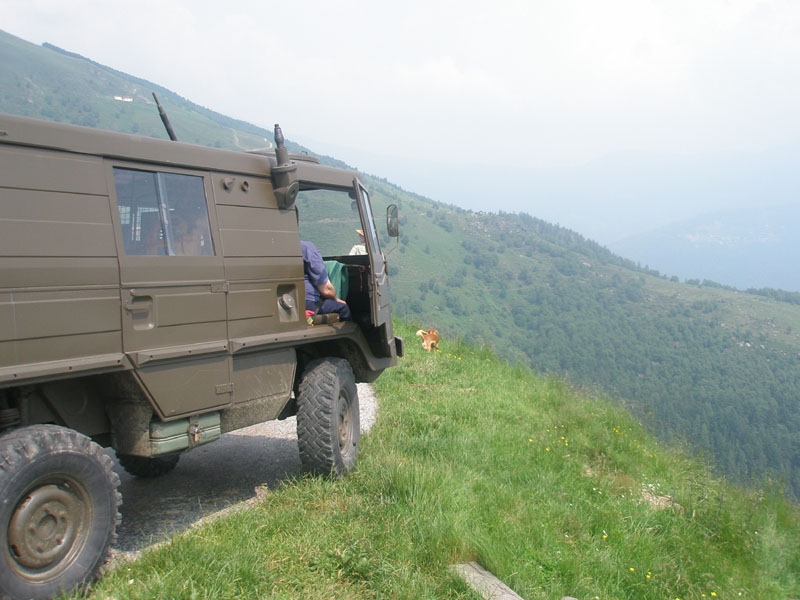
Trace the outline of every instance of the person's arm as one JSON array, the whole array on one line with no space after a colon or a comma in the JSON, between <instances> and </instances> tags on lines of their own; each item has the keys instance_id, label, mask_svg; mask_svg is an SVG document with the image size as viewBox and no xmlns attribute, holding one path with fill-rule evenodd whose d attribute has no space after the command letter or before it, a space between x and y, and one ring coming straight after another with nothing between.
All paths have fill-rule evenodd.
<instances>
[{"instance_id":1,"label":"person's arm","mask_svg":"<svg viewBox=\"0 0 800 600\"><path fill-rule=\"evenodd\" d=\"M303 241L301 243L303 250L303 257L306 264L306 273L311 284L319 291L321 300L323 298L332 299L339 303L346 303L337 297L337 292L330 280L321 255L316 247L313 243Z\"/></svg>"},{"instance_id":2,"label":"person's arm","mask_svg":"<svg viewBox=\"0 0 800 600\"><path fill-rule=\"evenodd\" d=\"M341 304L345 302L337 297L337 292L335 288L329 279L324 283L317 286L318 291L319 290L321 297L326 298L333 299Z\"/></svg>"}]
</instances>

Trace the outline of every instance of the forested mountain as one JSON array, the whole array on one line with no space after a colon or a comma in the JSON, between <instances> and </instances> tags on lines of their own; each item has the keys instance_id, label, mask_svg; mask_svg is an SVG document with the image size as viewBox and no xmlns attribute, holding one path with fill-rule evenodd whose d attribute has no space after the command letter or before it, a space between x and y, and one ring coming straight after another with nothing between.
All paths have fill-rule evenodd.
<instances>
[{"instance_id":1,"label":"forested mountain","mask_svg":"<svg viewBox=\"0 0 800 600\"><path fill-rule=\"evenodd\" d=\"M428 219L406 228L399 251L391 258L399 271L392 279L398 313L495 348L500 355L564 377L576 384L619 397L638 416L663 437L680 440L713 453L723 470L745 481L775 471L796 485L800 459L800 337L800 295L762 289L763 295L747 294L709 283L679 283L635 267L575 233L522 214L476 214L412 200L403 204L403 214L424 214Z\"/></svg>"},{"instance_id":2,"label":"forested mountain","mask_svg":"<svg viewBox=\"0 0 800 600\"><path fill-rule=\"evenodd\" d=\"M399 204L402 218L400 242L384 241L389 254L394 313L426 328L435 326L444 334L443 352L447 352L447 338L459 337L492 347L501 356L562 377L594 394L615 396L662 437L683 442L709 455L731 477L749 483L770 475L784 480L795 497L800 498L800 295L767 288L750 294L700 279L686 284L642 268L576 233L525 214L468 211L408 193L384 179L365 177L378 214L391 202ZM204 109L156 85L107 68L67 52L36 46L0 32L0 111L166 138L150 93L157 91L180 140L235 149L248 149L268 145L272 135L262 129ZM280 122L280 115L265 115L272 122ZM487 210L498 208L487 198Z\"/></svg>"}]
</instances>

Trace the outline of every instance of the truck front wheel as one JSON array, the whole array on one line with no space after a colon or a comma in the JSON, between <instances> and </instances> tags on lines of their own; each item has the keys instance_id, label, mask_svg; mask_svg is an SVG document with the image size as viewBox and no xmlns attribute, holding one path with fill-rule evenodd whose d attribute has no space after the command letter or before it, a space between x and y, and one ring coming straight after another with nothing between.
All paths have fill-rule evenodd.
<instances>
[{"instance_id":1,"label":"truck front wheel","mask_svg":"<svg viewBox=\"0 0 800 600\"><path fill-rule=\"evenodd\" d=\"M345 359L326 358L313 361L306 367L299 385L297 401L297 433L301 460L304 470L326 476L341 477L355 467L360 436L359 405L353 370Z\"/></svg>"},{"instance_id":2,"label":"truck front wheel","mask_svg":"<svg viewBox=\"0 0 800 600\"><path fill-rule=\"evenodd\" d=\"M47 598L89 582L98 576L107 559L120 517L118 510L122 498L118 492L119 478L113 470L113 462L96 443L75 431L51 425L37 425L19 429L0 437L0 490L2 497L0 504L0 598Z\"/></svg>"}]
</instances>

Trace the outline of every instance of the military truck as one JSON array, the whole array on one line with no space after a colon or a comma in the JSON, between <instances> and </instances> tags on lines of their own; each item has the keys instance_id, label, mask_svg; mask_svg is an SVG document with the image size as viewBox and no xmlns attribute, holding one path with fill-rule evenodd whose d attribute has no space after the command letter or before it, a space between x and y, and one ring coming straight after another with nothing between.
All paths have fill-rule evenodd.
<instances>
[{"instance_id":1,"label":"military truck","mask_svg":"<svg viewBox=\"0 0 800 600\"><path fill-rule=\"evenodd\" d=\"M265 421L296 415L299 451L305 470L341 477L355 466L360 435L357 382L372 382L403 353L403 341L392 333L386 260L366 188L355 171L322 165L310 156L290 154L276 125L274 151L238 152L5 115L0 115L0 597L42 598L86 584L100 574L116 536L121 501L111 448L124 469L136 476L153 477L174 469L182 453L220 438L223 433ZM336 278L338 295L349 304L353 320L316 324L306 313L300 230L313 236ZM387 208L387 240L398 235L397 206ZM363 232L366 254L348 255L356 230Z\"/></svg>"}]
</instances>

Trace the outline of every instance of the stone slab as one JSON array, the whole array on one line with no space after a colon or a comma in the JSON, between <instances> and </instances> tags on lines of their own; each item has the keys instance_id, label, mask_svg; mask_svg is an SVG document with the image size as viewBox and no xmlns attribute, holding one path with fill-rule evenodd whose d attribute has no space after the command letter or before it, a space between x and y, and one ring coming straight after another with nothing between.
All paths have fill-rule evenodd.
<instances>
[{"instance_id":1,"label":"stone slab","mask_svg":"<svg viewBox=\"0 0 800 600\"><path fill-rule=\"evenodd\" d=\"M465 580L468 585L486 600L523 600L520 596L491 573L475 562L469 562L460 564L452 565L450 569Z\"/></svg>"}]
</instances>

